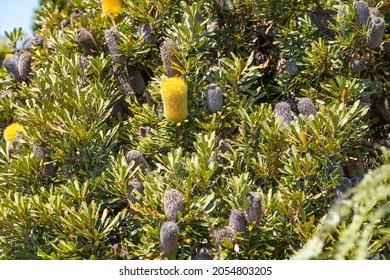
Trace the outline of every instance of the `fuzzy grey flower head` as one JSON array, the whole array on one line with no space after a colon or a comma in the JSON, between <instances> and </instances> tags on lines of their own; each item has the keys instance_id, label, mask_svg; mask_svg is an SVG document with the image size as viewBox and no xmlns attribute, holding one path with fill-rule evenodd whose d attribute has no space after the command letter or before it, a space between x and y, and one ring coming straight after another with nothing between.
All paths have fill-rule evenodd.
<instances>
[{"instance_id":1,"label":"fuzzy grey flower head","mask_svg":"<svg viewBox=\"0 0 390 280\"><path fill-rule=\"evenodd\" d=\"M164 222L161 227L160 230L160 246L161 250L164 254L164 256L168 256L168 254L171 254L176 255L177 251L178 239L179 229L178 225L174 222L168 221L170 222Z\"/></svg>"},{"instance_id":2,"label":"fuzzy grey flower head","mask_svg":"<svg viewBox=\"0 0 390 280\"><path fill-rule=\"evenodd\" d=\"M140 166L141 170L144 171L147 169L150 169L149 165L140 152L136 150L130 150L126 155L126 159L129 164L130 164L133 160L134 164L133 168Z\"/></svg>"},{"instance_id":3,"label":"fuzzy grey flower head","mask_svg":"<svg viewBox=\"0 0 390 280\"><path fill-rule=\"evenodd\" d=\"M235 232L245 232L247 228L247 220L245 212L244 212L241 210L234 208L233 208L229 217L229 225L234 231Z\"/></svg>"},{"instance_id":4,"label":"fuzzy grey flower head","mask_svg":"<svg viewBox=\"0 0 390 280\"><path fill-rule=\"evenodd\" d=\"M351 70L353 74L358 74L366 68L366 60L364 58L360 57L358 58L356 58L351 61Z\"/></svg>"},{"instance_id":5,"label":"fuzzy grey flower head","mask_svg":"<svg viewBox=\"0 0 390 280\"><path fill-rule=\"evenodd\" d=\"M383 40L383 37L385 29L385 22L382 18L378 17L375 17L370 20L368 31L367 34L367 46L372 49L379 48Z\"/></svg>"},{"instance_id":6,"label":"fuzzy grey flower head","mask_svg":"<svg viewBox=\"0 0 390 280\"><path fill-rule=\"evenodd\" d=\"M303 98L298 102L297 106L298 110L301 114L308 116L311 115L315 116L317 113L316 109L311 99L309 98Z\"/></svg>"},{"instance_id":7,"label":"fuzzy grey flower head","mask_svg":"<svg viewBox=\"0 0 390 280\"><path fill-rule=\"evenodd\" d=\"M134 204L138 202L137 201L135 196L133 193L134 189L142 195L143 195L144 191L143 183L138 181L130 181L128 184L127 194L128 200L129 198L130 203Z\"/></svg>"},{"instance_id":8,"label":"fuzzy grey flower head","mask_svg":"<svg viewBox=\"0 0 390 280\"><path fill-rule=\"evenodd\" d=\"M275 109L274 107L275 112L278 117L282 118L283 121L281 125L282 130L284 128L291 123L293 115L290 106L287 102L280 102L276 104L275 105Z\"/></svg>"},{"instance_id":9,"label":"fuzzy grey flower head","mask_svg":"<svg viewBox=\"0 0 390 280\"><path fill-rule=\"evenodd\" d=\"M169 38L168 37L162 45L161 44L160 50L162 61L165 69L168 76L171 77L178 75L180 75L180 72L172 68L172 66L176 64L180 65L180 62L174 54L172 53L172 49L178 49L177 45Z\"/></svg>"},{"instance_id":10,"label":"fuzzy grey flower head","mask_svg":"<svg viewBox=\"0 0 390 280\"><path fill-rule=\"evenodd\" d=\"M246 211L247 217L249 223L256 223L260 222L261 216L262 216L262 212L261 197L259 193L255 192L250 192L247 197L250 201L250 203Z\"/></svg>"},{"instance_id":11,"label":"fuzzy grey flower head","mask_svg":"<svg viewBox=\"0 0 390 280\"><path fill-rule=\"evenodd\" d=\"M368 4L363 0L355 0L354 3L355 15L355 19L361 26L366 25L367 25L369 19L370 13Z\"/></svg>"},{"instance_id":12,"label":"fuzzy grey flower head","mask_svg":"<svg viewBox=\"0 0 390 280\"><path fill-rule=\"evenodd\" d=\"M86 54L89 55L93 53L94 52L98 51L98 47L96 42L94 38L90 32L86 29L85 28L81 28L76 31L76 40Z\"/></svg>"},{"instance_id":13,"label":"fuzzy grey flower head","mask_svg":"<svg viewBox=\"0 0 390 280\"><path fill-rule=\"evenodd\" d=\"M194 259L195 260L212 260L212 259L208 250L204 248L201 248L197 253Z\"/></svg>"},{"instance_id":14,"label":"fuzzy grey flower head","mask_svg":"<svg viewBox=\"0 0 390 280\"><path fill-rule=\"evenodd\" d=\"M83 13L81 10L76 8L70 15L70 19L71 27L74 28L78 19Z\"/></svg>"},{"instance_id":15,"label":"fuzzy grey flower head","mask_svg":"<svg viewBox=\"0 0 390 280\"><path fill-rule=\"evenodd\" d=\"M296 63L296 60L294 59L292 59L287 62L285 68L286 66L286 71L287 71L289 75L294 76L298 75L299 73L299 69Z\"/></svg>"},{"instance_id":16,"label":"fuzzy grey flower head","mask_svg":"<svg viewBox=\"0 0 390 280\"><path fill-rule=\"evenodd\" d=\"M225 226L220 228L219 228L214 231L213 240L213 244L214 242L215 246L221 246L224 238L225 238L232 243L236 242L235 241L235 237L236 235L234 230L229 226Z\"/></svg>"},{"instance_id":17,"label":"fuzzy grey flower head","mask_svg":"<svg viewBox=\"0 0 390 280\"><path fill-rule=\"evenodd\" d=\"M127 58L125 54L121 51L116 48L120 45L120 34L116 27L112 27L104 31L104 33L105 39L109 49L109 51L112 57L112 61L115 63L122 64L126 62Z\"/></svg>"},{"instance_id":18,"label":"fuzzy grey flower head","mask_svg":"<svg viewBox=\"0 0 390 280\"><path fill-rule=\"evenodd\" d=\"M64 30L69 24L69 20L67 19L63 19L61 22L60 27L63 32Z\"/></svg>"},{"instance_id":19,"label":"fuzzy grey flower head","mask_svg":"<svg viewBox=\"0 0 390 280\"><path fill-rule=\"evenodd\" d=\"M205 89L206 97L206 103L207 107L210 112L214 113L221 110L223 106L223 95L222 88L219 86L215 84L211 84Z\"/></svg>"},{"instance_id":20,"label":"fuzzy grey flower head","mask_svg":"<svg viewBox=\"0 0 390 280\"><path fill-rule=\"evenodd\" d=\"M169 189L171 190L166 190L164 196L164 211L168 219L169 220L173 221L177 221L178 219L178 214L179 212L183 213L184 205L184 197L183 193L179 191L174 189Z\"/></svg>"},{"instance_id":21,"label":"fuzzy grey flower head","mask_svg":"<svg viewBox=\"0 0 390 280\"><path fill-rule=\"evenodd\" d=\"M25 46L24 48L29 51L35 47L40 47L42 48L44 44L44 39L41 35L35 34L34 37L28 37L25 42L24 46Z\"/></svg>"}]
</instances>

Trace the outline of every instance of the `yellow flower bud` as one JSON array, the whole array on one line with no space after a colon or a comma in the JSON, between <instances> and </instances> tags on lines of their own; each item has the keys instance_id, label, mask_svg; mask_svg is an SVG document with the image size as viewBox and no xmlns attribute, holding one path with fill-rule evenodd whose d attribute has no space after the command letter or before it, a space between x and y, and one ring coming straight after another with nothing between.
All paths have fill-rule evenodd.
<instances>
[{"instance_id":1,"label":"yellow flower bud","mask_svg":"<svg viewBox=\"0 0 390 280\"><path fill-rule=\"evenodd\" d=\"M161 92L164 109L164 114L167 120L175 123L180 122L186 119L188 113L187 96L187 84L182 78L178 77L174 77L165 79L161 86Z\"/></svg>"},{"instance_id":2,"label":"yellow flower bud","mask_svg":"<svg viewBox=\"0 0 390 280\"><path fill-rule=\"evenodd\" d=\"M116 17L121 13L123 9L123 5L121 0L102 0L101 3L103 12L103 16L111 16L115 18Z\"/></svg>"}]
</instances>

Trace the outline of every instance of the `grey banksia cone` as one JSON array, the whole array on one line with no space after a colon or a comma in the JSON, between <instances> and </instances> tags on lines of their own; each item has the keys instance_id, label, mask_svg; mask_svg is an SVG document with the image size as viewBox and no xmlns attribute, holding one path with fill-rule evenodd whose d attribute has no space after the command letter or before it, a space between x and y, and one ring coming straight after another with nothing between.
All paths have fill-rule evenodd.
<instances>
[{"instance_id":1,"label":"grey banksia cone","mask_svg":"<svg viewBox=\"0 0 390 280\"><path fill-rule=\"evenodd\" d=\"M247 220L245 212L244 212L241 210L234 208L233 208L229 217L229 225L234 231L235 232L245 232L247 228Z\"/></svg>"},{"instance_id":2,"label":"grey banksia cone","mask_svg":"<svg viewBox=\"0 0 390 280\"><path fill-rule=\"evenodd\" d=\"M380 47L381 44L383 40L383 37L385 29L385 22L382 18L378 17L376 17L371 19L367 35L367 46L370 48L374 49Z\"/></svg>"},{"instance_id":3,"label":"grey banksia cone","mask_svg":"<svg viewBox=\"0 0 390 280\"><path fill-rule=\"evenodd\" d=\"M178 213L181 212L182 214L184 207L183 208L184 202L184 197L183 193L179 191L174 189L169 189L171 190L166 190L164 196L164 210L167 217L170 221L177 221L178 219Z\"/></svg>"},{"instance_id":4,"label":"grey banksia cone","mask_svg":"<svg viewBox=\"0 0 390 280\"><path fill-rule=\"evenodd\" d=\"M223 106L223 97L222 88L219 86L215 84L211 84L205 89L206 97L206 103L207 107L210 112L214 113L221 110Z\"/></svg>"},{"instance_id":5,"label":"grey banksia cone","mask_svg":"<svg viewBox=\"0 0 390 280\"><path fill-rule=\"evenodd\" d=\"M360 25L367 25L369 17L370 17L370 13L368 4L365 1L361 0L357 0L355 1L354 2L355 15L355 19L359 24Z\"/></svg>"},{"instance_id":6,"label":"grey banksia cone","mask_svg":"<svg viewBox=\"0 0 390 280\"><path fill-rule=\"evenodd\" d=\"M366 68L366 61L365 59L360 57L361 58L356 58L351 61L351 70L353 74L358 74Z\"/></svg>"},{"instance_id":7,"label":"grey banksia cone","mask_svg":"<svg viewBox=\"0 0 390 280\"><path fill-rule=\"evenodd\" d=\"M315 116L317 113L316 109L313 103L310 98L303 98L298 102L297 106L298 110L301 114L309 116L310 115L311 115Z\"/></svg>"},{"instance_id":8,"label":"grey banksia cone","mask_svg":"<svg viewBox=\"0 0 390 280\"><path fill-rule=\"evenodd\" d=\"M280 102L276 104L274 109L277 116L279 116L283 121L281 125L282 130L284 128L291 123L293 114L290 106L287 102Z\"/></svg>"},{"instance_id":9,"label":"grey banksia cone","mask_svg":"<svg viewBox=\"0 0 390 280\"><path fill-rule=\"evenodd\" d=\"M141 170L144 171L150 168L149 165L140 152L136 150L130 150L126 155L126 161L129 163L134 162L134 164L133 168L140 166Z\"/></svg>"},{"instance_id":10,"label":"grey banksia cone","mask_svg":"<svg viewBox=\"0 0 390 280\"><path fill-rule=\"evenodd\" d=\"M122 64L126 62L127 58L125 54L121 51L116 48L120 45L120 34L118 30L114 27L111 27L111 28L104 31L104 33L105 39L107 44L114 63Z\"/></svg>"},{"instance_id":11,"label":"grey banksia cone","mask_svg":"<svg viewBox=\"0 0 390 280\"><path fill-rule=\"evenodd\" d=\"M170 254L176 255L177 251L178 239L179 228L177 224L174 222L168 221L170 222L164 222L161 227L160 230L160 246L161 250L164 254L164 256L168 256Z\"/></svg>"},{"instance_id":12,"label":"grey banksia cone","mask_svg":"<svg viewBox=\"0 0 390 280\"><path fill-rule=\"evenodd\" d=\"M81 28L76 31L76 40L78 43L82 48L84 52L88 55L92 54L94 52L98 51L98 47L96 42L94 38L90 32L86 29L85 28Z\"/></svg>"},{"instance_id":13,"label":"grey banksia cone","mask_svg":"<svg viewBox=\"0 0 390 280\"><path fill-rule=\"evenodd\" d=\"M260 222L261 217L262 213L261 197L259 193L255 192L250 192L247 197L250 201L250 203L246 211L247 218L249 223L256 223Z\"/></svg>"},{"instance_id":14,"label":"grey banksia cone","mask_svg":"<svg viewBox=\"0 0 390 280\"><path fill-rule=\"evenodd\" d=\"M30 72L31 68L31 63L32 57L30 53L26 51L20 50L17 53L11 56L4 59L3 64L4 68L6 69L8 73L12 74L18 81L22 81L25 80Z\"/></svg>"},{"instance_id":15,"label":"grey banksia cone","mask_svg":"<svg viewBox=\"0 0 390 280\"><path fill-rule=\"evenodd\" d=\"M174 64L176 64L180 65L180 62L172 52L172 49L178 49L176 44L169 38L165 40L165 41L160 48L161 57L163 62L164 67L168 76L171 77L178 75L180 75L180 72L172 68Z\"/></svg>"}]
</instances>

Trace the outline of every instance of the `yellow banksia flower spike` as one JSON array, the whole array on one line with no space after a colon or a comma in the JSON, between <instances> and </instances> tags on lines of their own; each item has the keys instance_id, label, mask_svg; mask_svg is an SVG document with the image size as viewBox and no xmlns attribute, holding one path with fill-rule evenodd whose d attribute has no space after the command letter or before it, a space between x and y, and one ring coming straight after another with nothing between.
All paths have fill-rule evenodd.
<instances>
[{"instance_id":1,"label":"yellow banksia flower spike","mask_svg":"<svg viewBox=\"0 0 390 280\"><path fill-rule=\"evenodd\" d=\"M164 114L167 120L171 122L177 123L185 120L188 114L187 95L187 84L182 78L178 77L171 77L173 78L168 78L162 82L161 88L161 92L164 110Z\"/></svg>"},{"instance_id":2,"label":"yellow banksia flower spike","mask_svg":"<svg viewBox=\"0 0 390 280\"><path fill-rule=\"evenodd\" d=\"M345 87L344 88L341 93L341 101L344 102L345 102L347 97L348 89L349 88Z\"/></svg>"},{"instance_id":3,"label":"yellow banksia flower spike","mask_svg":"<svg viewBox=\"0 0 390 280\"><path fill-rule=\"evenodd\" d=\"M308 146L306 134L303 130L300 132L300 135L301 139L304 149L307 150Z\"/></svg>"},{"instance_id":4,"label":"yellow banksia flower spike","mask_svg":"<svg viewBox=\"0 0 390 280\"><path fill-rule=\"evenodd\" d=\"M101 1L102 9L103 13L101 14L104 16L110 16L114 18L116 18L123 10L123 5L122 0L103 0Z\"/></svg>"},{"instance_id":5,"label":"yellow banksia flower spike","mask_svg":"<svg viewBox=\"0 0 390 280\"><path fill-rule=\"evenodd\" d=\"M15 140L19 132L20 132L23 130L23 126L21 124L17 123L14 123L5 128L3 135L5 140L9 143L13 143Z\"/></svg>"}]
</instances>

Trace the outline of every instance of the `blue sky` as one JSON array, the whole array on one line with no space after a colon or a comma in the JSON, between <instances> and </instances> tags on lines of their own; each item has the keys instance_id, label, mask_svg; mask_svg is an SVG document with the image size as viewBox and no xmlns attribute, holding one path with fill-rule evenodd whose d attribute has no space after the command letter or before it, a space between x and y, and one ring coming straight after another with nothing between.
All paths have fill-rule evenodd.
<instances>
[{"instance_id":1,"label":"blue sky","mask_svg":"<svg viewBox=\"0 0 390 280\"><path fill-rule=\"evenodd\" d=\"M39 7L39 0L0 0L1 5L0 12L0 36L4 36L4 31L11 32L15 28L22 27L24 33L32 35L32 26L33 22L32 20L34 13L34 9Z\"/></svg>"}]
</instances>

